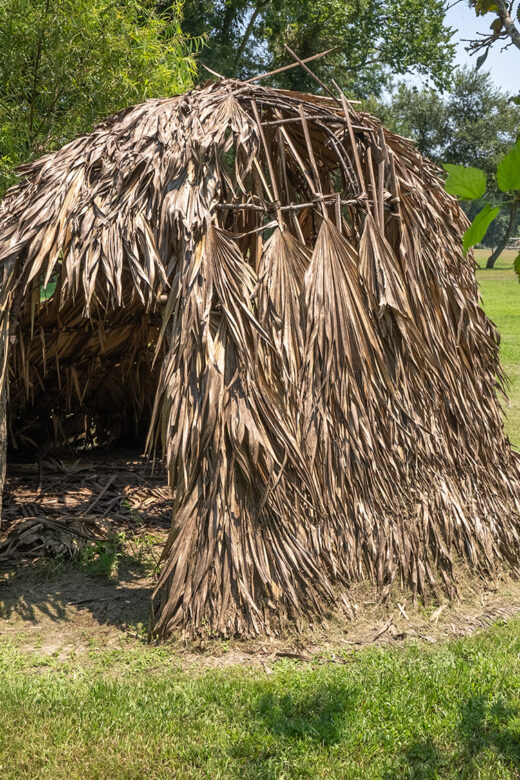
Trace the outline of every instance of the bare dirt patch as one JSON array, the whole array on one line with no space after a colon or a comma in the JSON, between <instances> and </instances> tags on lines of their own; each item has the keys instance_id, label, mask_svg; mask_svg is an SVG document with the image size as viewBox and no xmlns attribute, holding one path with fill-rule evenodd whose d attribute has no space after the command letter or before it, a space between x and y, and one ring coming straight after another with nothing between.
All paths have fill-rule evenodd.
<instances>
[{"instance_id":1,"label":"bare dirt patch","mask_svg":"<svg viewBox=\"0 0 520 780\"><path fill-rule=\"evenodd\" d=\"M6 639L14 639L28 649L37 649L44 654L78 652L89 648L97 641L108 647L118 647L126 636L136 632L136 626L147 622L152 584L151 577L133 576L129 573L112 581L101 581L85 574L70 564L66 573L49 579L44 566L32 571L25 568L4 580L0 590L0 636Z\"/></svg>"},{"instance_id":2,"label":"bare dirt patch","mask_svg":"<svg viewBox=\"0 0 520 780\"><path fill-rule=\"evenodd\" d=\"M385 606L375 603L361 603L358 618L352 621L339 620L334 615L318 624L300 625L299 630L289 627L283 636L261 637L244 641L229 639L186 640L179 636L168 645L176 661L186 668L202 668L240 664L261 664L264 668L283 658L305 661L343 661L346 651L379 645L398 646L413 641L435 644L446 639L466 636L499 620L505 620L520 613L520 583L505 578L490 589L483 588L478 594L467 590L460 599L450 602L446 601L426 607L411 603L404 594ZM3 576L0 592L0 640L14 641L23 650L64 657L86 653L93 647L124 648L145 643L151 595L155 578L130 565L122 565L117 577L105 581L89 576L71 562L62 573L53 574L46 565L26 566Z\"/></svg>"},{"instance_id":3,"label":"bare dirt patch","mask_svg":"<svg viewBox=\"0 0 520 780\"><path fill-rule=\"evenodd\" d=\"M28 647L38 647L43 653L77 651L99 641L108 646L116 645L133 632L142 632L147 621L155 570L171 521L171 498L163 467L131 451L87 451L36 462L9 463L0 534L0 636L18 639Z\"/></svg>"}]
</instances>

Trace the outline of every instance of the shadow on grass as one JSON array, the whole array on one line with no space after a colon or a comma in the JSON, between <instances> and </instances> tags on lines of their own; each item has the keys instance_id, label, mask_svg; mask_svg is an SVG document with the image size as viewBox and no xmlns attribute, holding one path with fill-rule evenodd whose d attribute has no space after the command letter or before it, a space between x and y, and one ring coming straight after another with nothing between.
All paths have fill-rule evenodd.
<instances>
[{"instance_id":1,"label":"shadow on grass","mask_svg":"<svg viewBox=\"0 0 520 780\"><path fill-rule=\"evenodd\" d=\"M501 766L510 770L513 777L520 777L520 709L518 705L512 706L503 699L490 704L484 696L478 695L469 699L461 709L457 732L459 748L446 750L437 746L431 738L413 743L406 752L406 777L428 780L444 776L455 777L470 777L477 776L472 769L478 773L479 758L484 751L489 758L493 754L500 762Z\"/></svg>"},{"instance_id":2,"label":"shadow on grass","mask_svg":"<svg viewBox=\"0 0 520 780\"><path fill-rule=\"evenodd\" d=\"M281 696L273 693L267 694L260 699L253 715L262 721L273 735L291 740L308 739L320 745L331 746L341 741L341 735L348 717L355 717L355 707L360 695L360 689L348 685L335 682L327 685L309 685L309 691L302 691L300 695L292 693Z\"/></svg>"},{"instance_id":3,"label":"shadow on grass","mask_svg":"<svg viewBox=\"0 0 520 780\"><path fill-rule=\"evenodd\" d=\"M490 749L510 768L516 770L515 777L520 771L520 708L517 704L513 706L501 697L490 705L484 696L475 696L468 700L461 713L459 732L464 745L465 759L469 762L483 750Z\"/></svg>"},{"instance_id":4,"label":"shadow on grass","mask_svg":"<svg viewBox=\"0 0 520 780\"><path fill-rule=\"evenodd\" d=\"M439 777L440 770L448 769L452 762L452 756L445 751L436 746L432 739L428 738L413 743L406 752L405 760L408 765L408 770L404 776L424 780L432 780ZM399 775L391 775L396 778Z\"/></svg>"}]
</instances>

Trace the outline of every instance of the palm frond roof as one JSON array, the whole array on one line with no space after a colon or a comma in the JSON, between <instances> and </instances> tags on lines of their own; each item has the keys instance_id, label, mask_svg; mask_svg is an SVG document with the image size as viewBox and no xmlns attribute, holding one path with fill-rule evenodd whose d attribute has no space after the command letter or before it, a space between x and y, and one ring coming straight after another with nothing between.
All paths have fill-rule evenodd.
<instances>
[{"instance_id":1,"label":"palm frond roof","mask_svg":"<svg viewBox=\"0 0 520 780\"><path fill-rule=\"evenodd\" d=\"M0 203L0 380L9 391L8 421L12 436L27 435L27 418L41 422L53 415L56 436L75 407L86 411L108 430L122 406L150 424L150 441L161 440L173 494L173 524L153 605L153 632L164 637L175 628L245 634L275 629L286 616L314 615L340 603L349 613L348 586L360 580L371 580L385 595L396 580L418 592L455 589L457 563L488 575L502 565L518 569L520 544L518 461L504 433L495 380L499 376L498 335L480 307L471 256L463 257L460 238L467 222L455 199L445 193L437 168L418 153L412 143L384 129L376 119L354 109L341 94L334 100L229 80L124 110L58 151L24 167L22 181ZM57 287L49 301L40 304L40 287L54 278Z\"/></svg>"}]
</instances>

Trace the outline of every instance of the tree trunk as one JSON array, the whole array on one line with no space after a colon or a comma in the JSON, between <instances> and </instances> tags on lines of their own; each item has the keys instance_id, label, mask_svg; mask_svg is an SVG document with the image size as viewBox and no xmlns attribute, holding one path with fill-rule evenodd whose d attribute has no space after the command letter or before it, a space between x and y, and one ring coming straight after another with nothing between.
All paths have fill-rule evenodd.
<instances>
[{"instance_id":1,"label":"tree trunk","mask_svg":"<svg viewBox=\"0 0 520 780\"><path fill-rule=\"evenodd\" d=\"M253 31L254 25L262 9L270 4L271 0L263 0L259 2L254 9L245 32L240 43L235 59L235 67L238 76L238 68L243 55L244 51Z\"/></svg>"},{"instance_id":2,"label":"tree trunk","mask_svg":"<svg viewBox=\"0 0 520 780\"><path fill-rule=\"evenodd\" d=\"M490 269L494 268L495 262L504 250L511 237L513 230L517 213L518 206L518 202L516 200L511 204L510 217L507 228L502 239L499 243L488 259L485 268Z\"/></svg>"}]
</instances>

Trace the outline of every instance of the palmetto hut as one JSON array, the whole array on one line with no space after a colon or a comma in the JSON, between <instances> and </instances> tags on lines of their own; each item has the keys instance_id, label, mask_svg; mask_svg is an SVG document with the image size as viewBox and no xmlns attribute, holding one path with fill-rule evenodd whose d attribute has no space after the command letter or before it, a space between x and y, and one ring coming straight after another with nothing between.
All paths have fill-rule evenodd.
<instances>
[{"instance_id":1,"label":"palmetto hut","mask_svg":"<svg viewBox=\"0 0 520 780\"><path fill-rule=\"evenodd\" d=\"M437 589L453 593L459 566L490 577L501 564L516 570L520 561L519 468L505 433L496 389L500 376L497 332L480 307L471 256L463 257L460 238L467 223L455 199L444 192L437 170L407 141L385 130L376 119L355 110L339 92L337 99L298 94L232 80L209 84L178 97L150 101L113 115L87 135L23 168L23 181L9 191L0 205L0 314L1 460L5 468L6 438L36 445L61 436L78 409L102 445L132 430L166 459L172 494L172 526L152 607L152 631L162 638L175 629L243 635L273 629L282 620L315 615L340 604L349 610L348 587L362 579L376 584L384 597L394 582L420 593ZM51 296L42 301L41 288L56 283Z\"/></svg>"}]
</instances>

